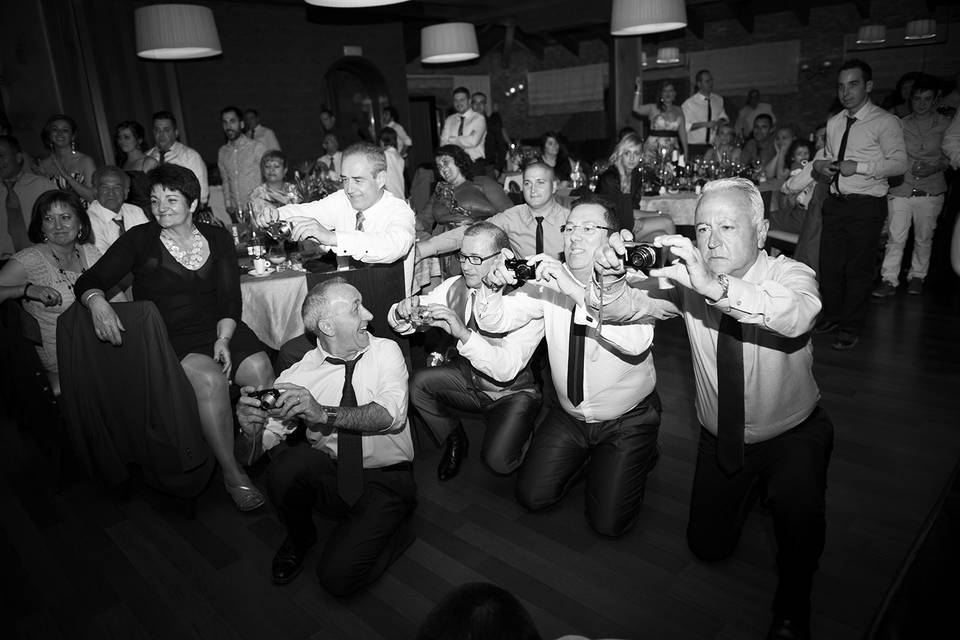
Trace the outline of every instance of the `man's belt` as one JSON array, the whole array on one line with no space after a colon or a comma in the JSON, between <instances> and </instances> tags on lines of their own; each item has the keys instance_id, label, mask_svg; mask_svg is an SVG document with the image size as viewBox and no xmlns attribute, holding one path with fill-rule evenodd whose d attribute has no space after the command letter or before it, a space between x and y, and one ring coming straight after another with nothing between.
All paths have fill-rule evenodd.
<instances>
[{"instance_id":1,"label":"man's belt","mask_svg":"<svg viewBox=\"0 0 960 640\"><path fill-rule=\"evenodd\" d=\"M910 197L933 197L942 195L942 192L937 194L927 192L919 189L913 188Z\"/></svg>"}]
</instances>

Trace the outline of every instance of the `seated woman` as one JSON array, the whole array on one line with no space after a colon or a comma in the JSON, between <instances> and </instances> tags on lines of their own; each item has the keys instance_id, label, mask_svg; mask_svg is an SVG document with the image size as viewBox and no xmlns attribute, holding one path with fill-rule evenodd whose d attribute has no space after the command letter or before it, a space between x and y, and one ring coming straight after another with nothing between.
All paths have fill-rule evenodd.
<instances>
[{"instance_id":1,"label":"seated woman","mask_svg":"<svg viewBox=\"0 0 960 640\"><path fill-rule=\"evenodd\" d=\"M502 210L487 198L482 189L472 182L474 167L470 158L461 147L454 145L442 145L435 151L435 163L440 179L436 184L433 194L421 211L416 213L416 229L418 237L436 235L457 226L466 226L495 214ZM448 256L441 260L441 270L444 278L460 273L459 264L454 256Z\"/></svg>"},{"instance_id":2,"label":"seated woman","mask_svg":"<svg viewBox=\"0 0 960 640\"><path fill-rule=\"evenodd\" d=\"M768 180L785 179L790 175L792 161L789 154L792 144L796 139L793 129L790 127L782 127L775 133L774 146L777 152L772 159L768 162L764 168L764 174Z\"/></svg>"},{"instance_id":3,"label":"seated woman","mask_svg":"<svg viewBox=\"0 0 960 640\"><path fill-rule=\"evenodd\" d=\"M41 131L41 139L45 148L50 149L50 155L38 161L34 171L39 174L47 177L56 184L58 188L75 192L84 202L91 202L96 196L91 185L92 177L96 169L96 165L92 158L76 149L77 125L74 119L64 114L56 114L48 119Z\"/></svg>"},{"instance_id":4,"label":"seated woman","mask_svg":"<svg viewBox=\"0 0 960 640\"><path fill-rule=\"evenodd\" d=\"M541 136L540 145L540 161L553 168L557 181L563 186L570 186L571 176L572 171L570 159L564 146L561 142L559 134L553 131L547 131Z\"/></svg>"},{"instance_id":5,"label":"seated woman","mask_svg":"<svg viewBox=\"0 0 960 640\"><path fill-rule=\"evenodd\" d=\"M790 144L786 155L790 160L790 172L780 188L781 196L781 205L769 214L770 229L799 234L816 185L812 172L812 161L815 155L813 142L797 139Z\"/></svg>"},{"instance_id":6,"label":"seated woman","mask_svg":"<svg viewBox=\"0 0 960 640\"><path fill-rule=\"evenodd\" d=\"M735 130L733 126L728 123L719 126L712 146L703 157L705 162L713 162L722 166L729 165L735 165L740 163L741 150L736 144Z\"/></svg>"},{"instance_id":7,"label":"seated woman","mask_svg":"<svg viewBox=\"0 0 960 640\"><path fill-rule=\"evenodd\" d=\"M35 245L19 251L0 270L0 302L13 298L21 298L25 310L37 319L43 343L36 348L55 395L61 394L56 355L56 325L58 317L74 302L74 286L80 275L96 262L101 254L93 243L90 220L77 195L66 190L51 190L42 194L35 202L27 235Z\"/></svg>"},{"instance_id":8,"label":"seated woman","mask_svg":"<svg viewBox=\"0 0 960 640\"><path fill-rule=\"evenodd\" d=\"M94 267L86 271L77 282L76 295L90 310L98 339L121 345L123 328L103 292L132 272L134 299L153 301L163 319L171 343L194 390L204 435L221 467L226 488L240 511L254 510L264 504L264 497L241 469L234 457L233 420L228 390L231 374L238 385L267 386L275 379L264 346L241 320L241 295L235 249L231 235L222 228L193 221L201 189L194 172L174 164L163 164L150 172L152 209L156 222L134 227L121 236Z\"/></svg>"},{"instance_id":9,"label":"seated woman","mask_svg":"<svg viewBox=\"0 0 960 640\"><path fill-rule=\"evenodd\" d=\"M260 168L263 182L252 190L250 197L250 202L256 216L262 211L265 204L277 207L289 204L297 204L301 202L300 194L295 184L286 181L286 156L281 150L269 150L261 157Z\"/></svg>"},{"instance_id":10,"label":"seated woman","mask_svg":"<svg viewBox=\"0 0 960 640\"><path fill-rule=\"evenodd\" d=\"M635 211L641 209L642 187L642 168L641 161L643 154L640 138L635 134L626 134L616 146L609 159L610 166L598 179L596 194L614 202L621 229L631 229L637 241L650 241L657 236L675 233L675 225L669 217L658 212Z\"/></svg>"},{"instance_id":11,"label":"seated woman","mask_svg":"<svg viewBox=\"0 0 960 640\"><path fill-rule=\"evenodd\" d=\"M685 121L682 109L674 103L677 93L672 81L661 82L658 103L642 104L642 82L637 79L633 102L633 112L649 119L651 129L644 146L644 164L653 165L665 154L669 158L675 150L687 155L687 145Z\"/></svg>"}]
</instances>

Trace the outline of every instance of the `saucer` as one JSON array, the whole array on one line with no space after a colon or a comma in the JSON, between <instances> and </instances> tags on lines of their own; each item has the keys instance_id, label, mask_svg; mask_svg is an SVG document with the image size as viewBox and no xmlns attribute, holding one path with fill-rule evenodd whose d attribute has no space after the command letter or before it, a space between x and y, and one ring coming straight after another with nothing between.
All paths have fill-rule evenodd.
<instances>
[{"instance_id":1,"label":"saucer","mask_svg":"<svg viewBox=\"0 0 960 640\"><path fill-rule=\"evenodd\" d=\"M258 277L264 277L276 271L276 270L273 266L265 268L267 269L262 274L258 274L255 269L252 269L247 272L249 276Z\"/></svg>"}]
</instances>

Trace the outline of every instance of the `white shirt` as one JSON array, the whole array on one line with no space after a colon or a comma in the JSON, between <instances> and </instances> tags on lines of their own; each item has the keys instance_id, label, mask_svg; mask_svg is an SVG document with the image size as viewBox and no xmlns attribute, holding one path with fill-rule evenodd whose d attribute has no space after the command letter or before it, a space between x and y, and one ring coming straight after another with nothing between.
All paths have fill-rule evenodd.
<instances>
[{"instance_id":1,"label":"white shirt","mask_svg":"<svg viewBox=\"0 0 960 640\"><path fill-rule=\"evenodd\" d=\"M120 235L120 227L114 222L115 218L122 219L125 230L150 222L140 207L126 203L122 204L120 210L117 214L102 206L96 199L88 207L87 211L90 221L95 245L103 255Z\"/></svg>"},{"instance_id":2,"label":"white shirt","mask_svg":"<svg viewBox=\"0 0 960 640\"><path fill-rule=\"evenodd\" d=\"M400 199L405 199L405 185L403 173L404 161L397 149L390 147L384 149L387 164L386 175L386 189L395 196Z\"/></svg>"},{"instance_id":3,"label":"white shirt","mask_svg":"<svg viewBox=\"0 0 960 640\"><path fill-rule=\"evenodd\" d=\"M850 128L843 160L856 161L856 173L850 176L839 176L838 186L841 194L856 194L883 197L888 193L888 177L903 175L909 168L901 120L868 100L853 117L857 120ZM845 109L828 120L824 155L825 159L838 159L839 151L849 112Z\"/></svg>"},{"instance_id":4,"label":"white shirt","mask_svg":"<svg viewBox=\"0 0 960 640\"><path fill-rule=\"evenodd\" d=\"M740 109L735 126L735 131L744 139L748 138L752 133L755 118L762 113L770 116L772 120L772 126L776 127L776 118L773 112L772 107L769 103L760 102L755 109L748 104Z\"/></svg>"},{"instance_id":5,"label":"white shirt","mask_svg":"<svg viewBox=\"0 0 960 640\"><path fill-rule=\"evenodd\" d=\"M190 169L196 176L200 184L200 203L207 203L209 194L209 188L206 165L198 152L176 140L169 150L165 153L163 161ZM154 146L146 154L160 163L161 154L158 148Z\"/></svg>"},{"instance_id":6,"label":"white shirt","mask_svg":"<svg viewBox=\"0 0 960 640\"><path fill-rule=\"evenodd\" d=\"M709 98L698 92L683 102L682 109L684 115L688 144L706 144L706 131L711 130L711 142L715 137L715 132L713 128L702 127L695 130L690 129L696 123L728 119L724 109L724 99L716 93L711 93ZM708 119L708 100L710 105L710 111Z\"/></svg>"},{"instance_id":7,"label":"white shirt","mask_svg":"<svg viewBox=\"0 0 960 640\"><path fill-rule=\"evenodd\" d=\"M263 144L244 135L237 137L234 141L225 143L218 149L218 165L224 189L225 206L239 209L246 206L250 200L250 195L256 187L260 185L262 180L260 166L262 157L267 151Z\"/></svg>"},{"instance_id":8,"label":"white shirt","mask_svg":"<svg viewBox=\"0 0 960 640\"><path fill-rule=\"evenodd\" d=\"M395 121L392 121L386 125L395 130L397 135L397 145L399 153L403 155L406 148L413 145L413 141L402 126Z\"/></svg>"},{"instance_id":9,"label":"white shirt","mask_svg":"<svg viewBox=\"0 0 960 640\"><path fill-rule=\"evenodd\" d=\"M273 130L261 124L258 124L253 131L253 139L263 144L266 150L281 150L281 148Z\"/></svg>"},{"instance_id":10,"label":"white shirt","mask_svg":"<svg viewBox=\"0 0 960 640\"><path fill-rule=\"evenodd\" d=\"M941 148L943 152L948 158L953 168L960 168L960 110L958 110L951 123L944 134Z\"/></svg>"},{"instance_id":11,"label":"white shirt","mask_svg":"<svg viewBox=\"0 0 960 640\"><path fill-rule=\"evenodd\" d=\"M392 418L391 425L381 433L362 433L363 468L378 468L414 459L414 451L407 418L408 394L408 374L405 361L399 346L395 341L370 335L369 343L353 372L352 382L358 407L374 402L384 408ZM345 378L345 366L325 361L328 354L319 345L300 360L278 376L275 383L290 383L306 388L320 405L339 407ZM332 429L331 434L325 435L320 431L307 431L306 437L313 447L337 459L338 430ZM279 421L270 417L266 428L275 433L286 431Z\"/></svg>"},{"instance_id":12,"label":"white shirt","mask_svg":"<svg viewBox=\"0 0 960 640\"><path fill-rule=\"evenodd\" d=\"M610 300L604 299L603 322L632 322L650 318L649 298L666 298L677 305L656 317L667 318L682 312L690 342L697 394L696 403L698 421L712 433L716 435L718 400L717 345L720 320L724 312L741 322L743 335L745 424L744 439L747 444L768 440L792 428L807 418L816 406L820 394L812 373L813 347L808 335L822 306L815 273L804 264L782 256L772 259L763 250L742 279L729 276L728 296L714 305L692 290L681 286L665 291L649 291L644 288L627 288L623 294ZM595 285L590 288L590 304L596 300Z\"/></svg>"},{"instance_id":13,"label":"white shirt","mask_svg":"<svg viewBox=\"0 0 960 640\"><path fill-rule=\"evenodd\" d=\"M391 263L403 259L406 293L411 291L413 278L415 225L414 213L406 202L385 191L374 205L364 211L364 231L355 230L357 212L350 203L345 193L342 189L321 200L309 203L286 205L278 209L280 219L285 220L295 217L308 217L316 220L326 228L336 231L337 237L336 254L347 255L365 263Z\"/></svg>"},{"instance_id":14,"label":"white shirt","mask_svg":"<svg viewBox=\"0 0 960 640\"><path fill-rule=\"evenodd\" d=\"M485 157L484 145L486 136L486 120L483 115L469 109L462 114L457 113L447 117L442 131L440 145L453 144L462 147L472 160ZM461 119L463 117L463 134L459 135Z\"/></svg>"},{"instance_id":15,"label":"white shirt","mask_svg":"<svg viewBox=\"0 0 960 640\"><path fill-rule=\"evenodd\" d=\"M465 342L458 340L456 346L458 353L469 361L474 368L492 378L506 383L514 379L527 363L538 345L543 334L543 319L535 318L520 328L506 334L497 344L488 341L476 331L472 331ZM456 276L447 279L428 293L419 296L420 305L435 304L447 306L447 293L451 286L463 277ZM393 329L402 335L408 335L415 331L414 324L396 317L395 311L398 303L394 303L388 314L388 322ZM466 326L473 309L476 292L470 292L461 319ZM494 399L513 392L497 392L488 390L484 392Z\"/></svg>"},{"instance_id":16,"label":"white shirt","mask_svg":"<svg viewBox=\"0 0 960 640\"><path fill-rule=\"evenodd\" d=\"M544 328L530 335L534 348L545 334L553 382L561 405L568 414L586 422L598 422L618 418L631 410L655 389L656 375L650 349L653 337L653 325L639 323L616 325L605 323L598 332L596 314L574 304L566 295L544 287L537 287L527 283L507 297L494 292L478 301L478 325L486 330L501 332L519 328L531 320L542 319ZM575 323L586 325L583 401L574 408L566 393L571 316L575 313Z\"/></svg>"}]
</instances>

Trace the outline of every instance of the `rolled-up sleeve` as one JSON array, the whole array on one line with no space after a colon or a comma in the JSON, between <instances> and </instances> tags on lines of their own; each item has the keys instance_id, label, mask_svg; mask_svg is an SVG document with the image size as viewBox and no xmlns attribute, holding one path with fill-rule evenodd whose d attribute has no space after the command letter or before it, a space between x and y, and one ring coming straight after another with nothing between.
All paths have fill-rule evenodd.
<instances>
[{"instance_id":1,"label":"rolled-up sleeve","mask_svg":"<svg viewBox=\"0 0 960 640\"><path fill-rule=\"evenodd\" d=\"M406 425L408 401L408 370L399 345L392 341L386 341L382 350L377 354L378 380L377 388L370 401L374 402L384 408L393 417L390 426L383 432L394 432L401 431Z\"/></svg>"},{"instance_id":2,"label":"rolled-up sleeve","mask_svg":"<svg viewBox=\"0 0 960 640\"><path fill-rule=\"evenodd\" d=\"M535 290L528 284L524 284L521 288L506 296L499 292L488 292L478 299L476 309L478 324L482 329L494 333L504 333L518 329L532 320L543 318L543 301L538 297L529 294Z\"/></svg>"},{"instance_id":3,"label":"rolled-up sleeve","mask_svg":"<svg viewBox=\"0 0 960 640\"><path fill-rule=\"evenodd\" d=\"M909 166L901 124L898 118L884 118L878 129L877 135L882 157L875 160L857 162L857 173L871 178L884 178L901 175L907 172Z\"/></svg>"},{"instance_id":4,"label":"rolled-up sleeve","mask_svg":"<svg viewBox=\"0 0 960 640\"><path fill-rule=\"evenodd\" d=\"M500 382L509 382L516 377L529 360L544 335L544 321L538 318L530 321L522 327L506 335L499 345L493 345L476 332L472 332L466 342L457 342L458 354L468 359L474 368Z\"/></svg>"}]
</instances>

